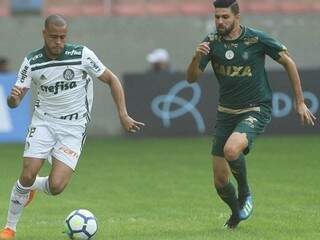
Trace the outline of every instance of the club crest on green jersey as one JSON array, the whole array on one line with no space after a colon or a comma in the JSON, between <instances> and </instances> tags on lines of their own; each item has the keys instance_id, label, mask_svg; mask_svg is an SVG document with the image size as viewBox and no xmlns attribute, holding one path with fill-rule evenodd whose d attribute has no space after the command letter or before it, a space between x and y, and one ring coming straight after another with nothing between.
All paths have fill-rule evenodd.
<instances>
[{"instance_id":1,"label":"club crest on green jersey","mask_svg":"<svg viewBox=\"0 0 320 240\"><path fill-rule=\"evenodd\" d=\"M231 60L233 59L235 55L233 51L232 50L228 50L225 54L226 59Z\"/></svg>"}]
</instances>

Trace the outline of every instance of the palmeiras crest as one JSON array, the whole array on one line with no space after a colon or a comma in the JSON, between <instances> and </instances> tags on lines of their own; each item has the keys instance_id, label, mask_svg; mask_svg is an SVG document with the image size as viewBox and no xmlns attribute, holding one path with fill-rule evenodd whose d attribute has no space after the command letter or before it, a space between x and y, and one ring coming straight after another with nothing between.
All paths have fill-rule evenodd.
<instances>
[{"instance_id":1,"label":"palmeiras crest","mask_svg":"<svg viewBox=\"0 0 320 240\"><path fill-rule=\"evenodd\" d=\"M75 75L74 71L70 69L66 69L63 73L63 75L64 79L68 80L72 80L73 79Z\"/></svg>"}]
</instances>

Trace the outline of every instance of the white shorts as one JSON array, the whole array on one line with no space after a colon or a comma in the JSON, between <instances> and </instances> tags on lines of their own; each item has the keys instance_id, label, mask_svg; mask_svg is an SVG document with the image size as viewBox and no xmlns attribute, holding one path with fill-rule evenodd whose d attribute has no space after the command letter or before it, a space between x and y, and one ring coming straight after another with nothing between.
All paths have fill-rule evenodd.
<instances>
[{"instance_id":1,"label":"white shorts","mask_svg":"<svg viewBox=\"0 0 320 240\"><path fill-rule=\"evenodd\" d=\"M63 124L59 122L50 121L42 119L34 115L32 119L26 139L25 148L23 156L26 157L37 158L46 160L51 158L51 156L60 161L64 163L71 168L75 170L82 148L86 135L85 136L86 129L83 124L79 125L75 124L73 125L67 124Z\"/></svg>"}]
</instances>

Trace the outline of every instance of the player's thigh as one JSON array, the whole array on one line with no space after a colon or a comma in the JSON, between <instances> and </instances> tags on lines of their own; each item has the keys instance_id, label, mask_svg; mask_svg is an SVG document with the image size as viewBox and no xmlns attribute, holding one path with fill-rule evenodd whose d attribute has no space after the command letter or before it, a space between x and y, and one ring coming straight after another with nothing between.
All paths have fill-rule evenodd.
<instances>
[{"instance_id":1,"label":"player's thigh","mask_svg":"<svg viewBox=\"0 0 320 240\"><path fill-rule=\"evenodd\" d=\"M57 141L52 152L52 156L57 160L63 163L73 170L75 170L76 167L81 154L81 153L85 138L85 127L81 125L76 125L74 126L58 126L56 130L58 140Z\"/></svg>"},{"instance_id":2,"label":"player's thigh","mask_svg":"<svg viewBox=\"0 0 320 240\"><path fill-rule=\"evenodd\" d=\"M248 146L248 142L247 133L245 132L233 132L228 139L225 144L224 149L224 153L225 157L229 160L236 160L239 156Z\"/></svg>"},{"instance_id":3,"label":"player's thigh","mask_svg":"<svg viewBox=\"0 0 320 240\"><path fill-rule=\"evenodd\" d=\"M216 124L214 130L214 135L211 153L213 156L217 156L224 157L224 147L228 139L239 121L239 117L237 115L224 113L218 111L217 114Z\"/></svg>"},{"instance_id":4,"label":"player's thigh","mask_svg":"<svg viewBox=\"0 0 320 240\"><path fill-rule=\"evenodd\" d=\"M218 156L214 156L212 157L213 163L213 169L214 183L216 187L222 187L226 185L228 183L230 174L230 169L228 164L225 158Z\"/></svg>"},{"instance_id":5,"label":"player's thigh","mask_svg":"<svg viewBox=\"0 0 320 240\"><path fill-rule=\"evenodd\" d=\"M35 117L33 117L32 122L29 127L27 136L26 137L25 147L23 155L25 158L46 159L50 156L51 152L56 141L53 131L53 130L48 122L42 120Z\"/></svg>"},{"instance_id":6,"label":"player's thigh","mask_svg":"<svg viewBox=\"0 0 320 240\"><path fill-rule=\"evenodd\" d=\"M250 112L244 116L240 122L239 122L234 130L235 133L245 133L248 142L246 147L243 151L244 155L245 154L249 153L253 145L255 138L259 135L264 132L266 127L271 120L271 111L270 109L266 107L262 107L260 112Z\"/></svg>"},{"instance_id":7,"label":"player's thigh","mask_svg":"<svg viewBox=\"0 0 320 240\"><path fill-rule=\"evenodd\" d=\"M232 132L233 128L229 126L225 126L222 124L221 124L218 122L215 127L214 132L214 134L212 142L212 147L211 152L212 156L215 156L224 157L224 147L229 137Z\"/></svg>"}]
</instances>

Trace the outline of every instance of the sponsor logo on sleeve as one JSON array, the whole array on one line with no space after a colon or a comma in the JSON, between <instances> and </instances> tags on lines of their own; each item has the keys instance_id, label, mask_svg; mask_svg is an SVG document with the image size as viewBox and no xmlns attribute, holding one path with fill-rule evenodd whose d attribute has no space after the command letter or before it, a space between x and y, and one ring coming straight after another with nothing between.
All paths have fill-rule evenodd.
<instances>
[{"instance_id":1,"label":"sponsor logo on sleeve","mask_svg":"<svg viewBox=\"0 0 320 240\"><path fill-rule=\"evenodd\" d=\"M24 83L24 82L27 77L27 73L29 68L30 67L26 65L25 67L24 65L24 67L20 73L21 78L20 76L20 82L23 83Z\"/></svg>"},{"instance_id":2,"label":"sponsor logo on sleeve","mask_svg":"<svg viewBox=\"0 0 320 240\"><path fill-rule=\"evenodd\" d=\"M39 54L38 54L32 57L31 60L32 61L34 61L38 59L39 58L43 57L43 54L41 53Z\"/></svg>"},{"instance_id":3,"label":"sponsor logo on sleeve","mask_svg":"<svg viewBox=\"0 0 320 240\"><path fill-rule=\"evenodd\" d=\"M101 69L98 65L92 58L88 57L87 56L87 61L88 59L90 66L95 70L93 71L97 72L101 71Z\"/></svg>"}]
</instances>

